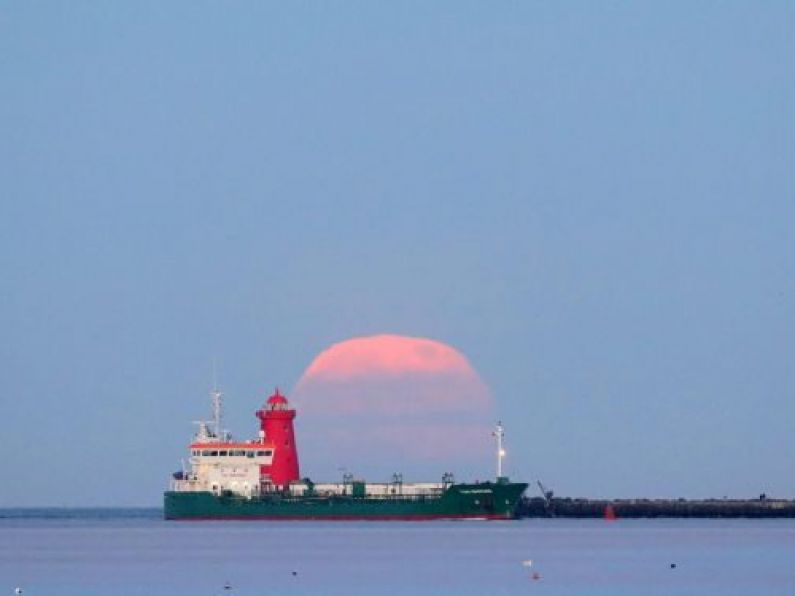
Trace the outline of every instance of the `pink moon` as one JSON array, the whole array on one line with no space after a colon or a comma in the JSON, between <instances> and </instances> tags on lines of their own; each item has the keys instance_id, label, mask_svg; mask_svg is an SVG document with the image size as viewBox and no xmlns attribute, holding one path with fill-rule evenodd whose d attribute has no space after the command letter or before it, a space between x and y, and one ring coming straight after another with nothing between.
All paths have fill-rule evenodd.
<instances>
[{"instance_id":1,"label":"pink moon","mask_svg":"<svg viewBox=\"0 0 795 596\"><path fill-rule=\"evenodd\" d=\"M387 476L396 471L439 475L447 471L486 475L491 453L490 430L494 417L494 403L489 389L464 355L450 345L434 339L387 334L353 338L334 344L320 352L304 371L291 397L299 412L297 423L303 468L311 474L320 477L341 469L357 472Z\"/></svg>"}]
</instances>

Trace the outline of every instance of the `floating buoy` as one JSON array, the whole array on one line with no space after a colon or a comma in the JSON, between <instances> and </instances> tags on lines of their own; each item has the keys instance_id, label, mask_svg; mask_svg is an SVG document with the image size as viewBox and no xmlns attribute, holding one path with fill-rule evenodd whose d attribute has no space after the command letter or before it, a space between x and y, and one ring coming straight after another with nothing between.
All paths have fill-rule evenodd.
<instances>
[{"instance_id":1,"label":"floating buoy","mask_svg":"<svg viewBox=\"0 0 795 596\"><path fill-rule=\"evenodd\" d=\"M291 572L293 576L297 576L297 571L294 570Z\"/></svg>"},{"instance_id":2,"label":"floating buoy","mask_svg":"<svg viewBox=\"0 0 795 596\"><path fill-rule=\"evenodd\" d=\"M533 561L528 559L523 561L522 564L525 567L531 567L533 563Z\"/></svg>"},{"instance_id":3,"label":"floating buoy","mask_svg":"<svg viewBox=\"0 0 795 596\"><path fill-rule=\"evenodd\" d=\"M671 563L670 566L671 570L672 569L676 568L676 563Z\"/></svg>"},{"instance_id":4,"label":"floating buoy","mask_svg":"<svg viewBox=\"0 0 795 596\"><path fill-rule=\"evenodd\" d=\"M231 590L232 588L231 584L228 582L226 582L224 586L224 590Z\"/></svg>"},{"instance_id":5,"label":"floating buoy","mask_svg":"<svg viewBox=\"0 0 795 596\"><path fill-rule=\"evenodd\" d=\"M16 587L14 591L14 594L18 596L23 594L23 591L21 587Z\"/></svg>"},{"instance_id":6,"label":"floating buoy","mask_svg":"<svg viewBox=\"0 0 795 596\"><path fill-rule=\"evenodd\" d=\"M532 577L533 580L540 580L541 578L541 577L540 573L536 572L534 572L531 577Z\"/></svg>"},{"instance_id":7,"label":"floating buoy","mask_svg":"<svg viewBox=\"0 0 795 596\"><path fill-rule=\"evenodd\" d=\"M603 517L605 521L615 521L617 518L615 511L612 504L608 503L604 510Z\"/></svg>"}]
</instances>

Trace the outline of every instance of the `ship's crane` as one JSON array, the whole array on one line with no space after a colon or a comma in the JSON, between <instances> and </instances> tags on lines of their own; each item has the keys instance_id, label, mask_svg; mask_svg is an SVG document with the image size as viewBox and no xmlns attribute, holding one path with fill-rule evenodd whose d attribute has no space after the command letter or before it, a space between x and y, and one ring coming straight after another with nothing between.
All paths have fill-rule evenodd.
<instances>
[{"instance_id":1,"label":"ship's crane","mask_svg":"<svg viewBox=\"0 0 795 596\"><path fill-rule=\"evenodd\" d=\"M552 500L554 495L553 491L544 486L540 480L537 480L537 484L541 492L544 502L544 508L545 512L548 517L555 517L555 512Z\"/></svg>"},{"instance_id":2,"label":"ship's crane","mask_svg":"<svg viewBox=\"0 0 795 596\"><path fill-rule=\"evenodd\" d=\"M539 488L546 503L550 505L553 495L554 497L554 493L552 490L548 490L542 483L540 480L537 480L537 484Z\"/></svg>"}]
</instances>

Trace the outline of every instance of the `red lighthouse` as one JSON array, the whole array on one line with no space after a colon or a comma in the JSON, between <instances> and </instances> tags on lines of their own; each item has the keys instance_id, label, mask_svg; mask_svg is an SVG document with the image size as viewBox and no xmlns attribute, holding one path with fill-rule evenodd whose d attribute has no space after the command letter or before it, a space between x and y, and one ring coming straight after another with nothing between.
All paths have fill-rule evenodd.
<instances>
[{"instance_id":1,"label":"red lighthouse","mask_svg":"<svg viewBox=\"0 0 795 596\"><path fill-rule=\"evenodd\" d=\"M296 415L296 410L290 409L288 401L276 388L275 393L269 397L263 409L257 411L256 415L261 421L261 429L264 433L266 440L274 446L274 452L271 464L261 466L261 475L270 477L272 483L276 485L285 485L292 481L299 480L299 466L293 426L293 420Z\"/></svg>"}]
</instances>

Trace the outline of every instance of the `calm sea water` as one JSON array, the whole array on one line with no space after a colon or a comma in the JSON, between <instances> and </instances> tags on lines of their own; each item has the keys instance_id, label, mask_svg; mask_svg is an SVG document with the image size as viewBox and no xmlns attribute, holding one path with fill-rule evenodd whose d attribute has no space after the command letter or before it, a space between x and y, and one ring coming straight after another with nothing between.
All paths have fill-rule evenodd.
<instances>
[{"instance_id":1,"label":"calm sea water","mask_svg":"<svg viewBox=\"0 0 795 596\"><path fill-rule=\"evenodd\" d=\"M795 594L795 520L621 520L611 523L600 520L525 520L514 522L337 522L163 522L158 510L0 510L0 596L22 586L25 595L146 595L367 594L783 594ZM529 569L521 562L532 559Z\"/></svg>"}]
</instances>

